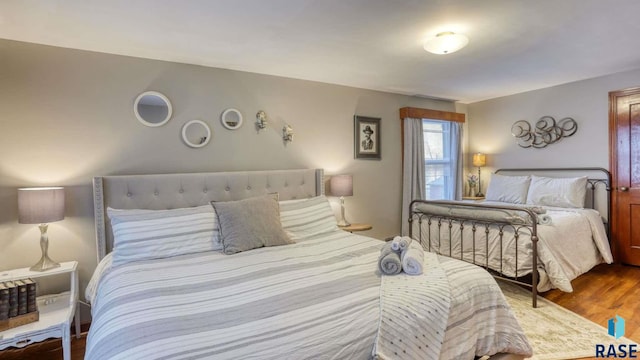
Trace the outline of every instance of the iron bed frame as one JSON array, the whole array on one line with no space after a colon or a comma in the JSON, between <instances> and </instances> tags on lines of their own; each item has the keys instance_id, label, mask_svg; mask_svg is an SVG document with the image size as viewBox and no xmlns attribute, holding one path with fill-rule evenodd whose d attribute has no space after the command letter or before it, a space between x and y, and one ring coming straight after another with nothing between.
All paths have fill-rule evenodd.
<instances>
[{"instance_id":1,"label":"iron bed frame","mask_svg":"<svg viewBox=\"0 0 640 360\"><path fill-rule=\"evenodd\" d=\"M537 215L531 210L527 208L503 205L491 205L454 201L413 200L410 205L409 228L409 236L419 241L427 251L432 251L432 236L431 226L435 223L439 243L441 231L449 232L449 252L440 255L459 258L453 254L454 241L459 241L460 254L459 259L483 267L495 277L530 288L532 296L532 307L537 308L538 281L539 277L537 268L538 260L538 242ZM587 177L587 207L598 210L599 203L596 194L598 189L603 187L606 192L606 215L605 227L608 237L610 233L610 214L611 174L607 169L596 167L586 167L582 168L541 168L499 169L494 173L529 174L564 174L580 172L584 175L597 173L601 176ZM531 257L532 270L530 275L518 276L518 240L523 233L529 235L531 240ZM503 242L505 230L513 231L515 250L515 276L511 277L504 274ZM499 256L500 264L499 269L489 268L489 234L491 229L497 230L499 242ZM478 210L506 211L520 215L519 219L496 219L489 216L470 216L469 212ZM464 246L464 230L466 226L471 226L471 261L465 259ZM483 241L485 245L484 258L484 264L476 261L477 252L476 241ZM419 232L417 238L413 233L413 223L417 219ZM458 227L460 231L459 239L454 239L452 235L454 227ZM422 228L422 223L427 220L428 229L425 240ZM442 210L435 211L439 206Z\"/></svg>"}]
</instances>

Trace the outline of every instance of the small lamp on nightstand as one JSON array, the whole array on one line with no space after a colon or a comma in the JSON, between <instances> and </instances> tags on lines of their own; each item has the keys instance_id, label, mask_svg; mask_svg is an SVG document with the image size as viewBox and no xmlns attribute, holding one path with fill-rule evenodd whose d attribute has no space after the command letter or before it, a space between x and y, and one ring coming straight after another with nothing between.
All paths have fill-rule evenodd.
<instances>
[{"instance_id":1,"label":"small lamp on nightstand","mask_svg":"<svg viewBox=\"0 0 640 360\"><path fill-rule=\"evenodd\" d=\"M478 190L476 194L474 195L477 197L483 197L484 195L481 190L481 170L480 168L485 166L486 164L486 155L482 153L476 153L474 154L473 155L473 161L472 159L473 166L478 167Z\"/></svg>"},{"instance_id":2,"label":"small lamp on nightstand","mask_svg":"<svg viewBox=\"0 0 640 360\"><path fill-rule=\"evenodd\" d=\"M339 196L341 205L341 219L338 223L338 226L343 227L349 226L351 224L345 219L344 198L346 196L353 196L353 182L352 175L333 175L330 180L330 196Z\"/></svg>"},{"instance_id":3,"label":"small lamp on nightstand","mask_svg":"<svg viewBox=\"0 0 640 360\"><path fill-rule=\"evenodd\" d=\"M60 187L44 187L42 188L22 188L18 189L18 203L19 223L24 224L39 224L39 228L41 233L40 244L42 255L40 260L29 269L32 271L44 271L61 266L59 264L48 257L48 237L47 233L48 223L63 220L65 207L64 188Z\"/></svg>"}]
</instances>

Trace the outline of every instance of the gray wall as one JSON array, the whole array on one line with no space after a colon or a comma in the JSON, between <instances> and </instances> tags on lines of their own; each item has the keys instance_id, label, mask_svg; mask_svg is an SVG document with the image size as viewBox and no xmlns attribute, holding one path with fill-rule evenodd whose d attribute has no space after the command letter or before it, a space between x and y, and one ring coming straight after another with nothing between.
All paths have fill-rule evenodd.
<instances>
[{"instance_id":1,"label":"gray wall","mask_svg":"<svg viewBox=\"0 0 640 360\"><path fill-rule=\"evenodd\" d=\"M17 224L17 188L25 186L57 185L66 186L66 220L49 225L50 256L57 261L79 260L80 264L81 286L83 290L96 264L93 218L91 179L95 175L276 169L322 167L328 174L349 173L354 175L354 196L346 200L349 221L373 223L374 229L366 234L380 239L398 233L400 228L401 188L401 158L399 108L409 106L454 111L452 103L320 83L189 65L118 56L0 40L0 204L0 270L32 265L39 259L38 226ZM382 161L355 160L353 154L353 114L382 118ZM137 95L146 90L161 91L171 100L174 108L173 118L167 125L157 128L143 127L133 116L133 102ZM207 121L213 131L212 143L201 149L190 149L180 139L181 126L191 118ZM228 131L219 122L220 113L230 106L239 109L247 122L239 131ZM266 111L272 123L280 125L257 134L253 125L257 110ZM294 141L286 146L282 144L280 128L285 121L295 129ZM338 199L333 199L336 211Z\"/></svg>"},{"instance_id":2,"label":"gray wall","mask_svg":"<svg viewBox=\"0 0 640 360\"><path fill-rule=\"evenodd\" d=\"M510 167L550 167L593 166L609 168L608 125L608 92L640 85L640 71L631 71L518 94L470 104L468 105L469 153L482 152L487 154L488 167L483 170L483 178L497 168ZM517 146L510 130L513 123L519 120L526 120L533 124L541 117L546 115L552 116L557 120L566 117L573 117L579 125L577 133L543 149L525 149Z\"/></svg>"}]
</instances>

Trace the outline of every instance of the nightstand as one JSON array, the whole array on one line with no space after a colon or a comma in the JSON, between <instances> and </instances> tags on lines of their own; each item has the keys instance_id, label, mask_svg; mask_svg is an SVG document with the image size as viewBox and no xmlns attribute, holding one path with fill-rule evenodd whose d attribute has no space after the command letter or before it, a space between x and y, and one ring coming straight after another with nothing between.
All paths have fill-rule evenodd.
<instances>
[{"instance_id":1,"label":"nightstand","mask_svg":"<svg viewBox=\"0 0 640 360\"><path fill-rule=\"evenodd\" d=\"M50 276L65 274L69 274L70 280L70 291L58 294L38 296L37 303L39 314L39 320L34 322L0 332L0 350L13 346L21 348L33 343L42 341L51 338L62 338L64 360L70 360L70 330L71 320L75 317L75 324L76 338L80 337L80 319L77 305L78 299L78 286L77 261L63 262L56 268L42 272L31 271L27 268L4 271L0 271L0 282L29 278L35 279Z\"/></svg>"},{"instance_id":2,"label":"nightstand","mask_svg":"<svg viewBox=\"0 0 640 360\"><path fill-rule=\"evenodd\" d=\"M372 229L372 225L363 223L358 223L356 224L352 224L348 226L340 227L338 227L342 230L347 231L353 233L353 232L370 230Z\"/></svg>"}]
</instances>

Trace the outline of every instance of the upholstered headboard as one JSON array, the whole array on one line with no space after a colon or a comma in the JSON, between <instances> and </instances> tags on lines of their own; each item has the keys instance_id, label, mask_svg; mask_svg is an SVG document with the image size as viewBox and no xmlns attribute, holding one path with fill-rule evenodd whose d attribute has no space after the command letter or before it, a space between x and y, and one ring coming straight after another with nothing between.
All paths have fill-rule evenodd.
<instances>
[{"instance_id":1,"label":"upholstered headboard","mask_svg":"<svg viewBox=\"0 0 640 360\"><path fill-rule=\"evenodd\" d=\"M211 201L222 201L237 200L272 193L278 193L281 200L298 199L316 196L324 194L323 169L303 169L301 170L283 170L232 172L173 174L132 175L95 177L93 181L97 255L99 261L113 249L113 235L106 214L107 207L122 209L144 209L161 210L205 205Z\"/></svg>"}]
</instances>

